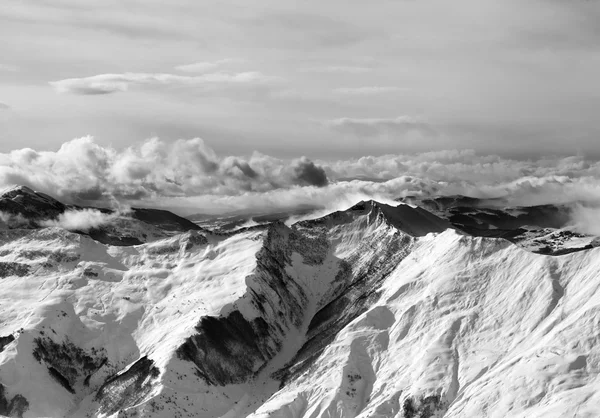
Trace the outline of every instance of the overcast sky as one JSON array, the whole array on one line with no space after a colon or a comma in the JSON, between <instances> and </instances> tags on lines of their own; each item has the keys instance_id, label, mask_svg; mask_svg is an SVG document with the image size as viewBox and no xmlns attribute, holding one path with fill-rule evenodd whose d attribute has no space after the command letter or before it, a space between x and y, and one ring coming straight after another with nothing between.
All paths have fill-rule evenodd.
<instances>
[{"instance_id":1,"label":"overcast sky","mask_svg":"<svg viewBox=\"0 0 600 418\"><path fill-rule=\"evenodd\" d=\"M219 155L249 154L256 150L284 159L304 155L315 160L465 148L514 158L558 154L600 155L598 114L600 109L600 2L579 0L464 0L452 3L446 0L305 1L179 0L168 1L146 0L8 0L0 10L0 153L23 147L54 151L70 139L91 135L99 145L120 148L157 136L166 142L200 137Z\"/></svg>"}]
</instances>

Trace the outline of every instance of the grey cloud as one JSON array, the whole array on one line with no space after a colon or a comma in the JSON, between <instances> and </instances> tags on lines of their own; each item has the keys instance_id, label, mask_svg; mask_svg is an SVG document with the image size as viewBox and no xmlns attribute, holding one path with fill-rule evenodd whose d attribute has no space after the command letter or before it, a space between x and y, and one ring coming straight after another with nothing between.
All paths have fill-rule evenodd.
<instances>
[{"instance_id":1,"label":"grey cloud","mask_svg":"<svg viewBox=\"0 0 600 418\"><path fill-rule=\"evenodd\" d=\"M100 201L106 197L103 191L100 187L92 187L92 188L76 191L71 194L72 201L81 202L89 202Z\"/></svg>"},{"instance_id":2,"label":"grey cloud","mask_svg":"<svg viewBox=\"0 0 600 418\"><path fill-rule=\"evenodd\" d=\"M275 79L256 72L243 72L239 73L211 73L194 76L186 76L164 73L138 73L104 74L89 77L65 79L48 83L58 92L83 95L95 95L108 94L125 91L131 86L136 85L164 86L169 85L187 85L210 89L226 86L256 85L264 84Z\"/></svg>"},{"instance_id":3,"label":"grey cloud","mask_svg":"<svg viewBox=\"0 0 600 418\"><path fill-rule=\"evenodd\" d=\"M10 106L4 103L0 102L0 111L3 110L10 110Z\"/></svg>"},{"instance_id":4,"label":"grey cloud","mask_svg":"<svg viewBox=\"0 0 600 418\"><path fill-rule=\"evenodd\" d=\"M403 134L411 132L419 132L431 135L435 135L437 131L429 124L404 115L396 118L350 118L346 117L327 121L326 125L332 129L345 134L364 137L373 136L384 134Z\"/></svg>"},{"instance_id":5,"label":"grey cloud","mask_svg":"<svg viewBox=\"0 0 600 418\"><path fill-rule=\"evenodd\" d=\"M302 184L320 187L326 186L329 182L325 171L322 167L318 166L313 162L304 157L294 162L293 167L295 180Z\"/></svg>"},{"instance_id":6,"label":"grey cloud","mask_svg":"<svg viewBox=\"0 0 600 418\"><path fill-rule=\"evenodd\" d=\"M249 178L253 179L257 177L258 173L250 166L248 162L237 160L239 159L234 159L233 164L233 166L237 167L243 174Z\"/></svg>"}]
</instances>

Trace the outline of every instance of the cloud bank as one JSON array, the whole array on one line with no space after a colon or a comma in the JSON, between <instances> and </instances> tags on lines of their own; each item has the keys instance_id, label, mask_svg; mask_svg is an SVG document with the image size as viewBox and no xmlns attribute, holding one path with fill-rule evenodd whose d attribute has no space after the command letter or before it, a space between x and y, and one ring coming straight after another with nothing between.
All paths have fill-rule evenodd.
<instances>
[{"instance_id":1,"label":"cloud bank","mask_svg":"<svg viewBox=\"0 0 600 418\"><path fill-rule=\"evenodd\" d=\"M314 160L304 157L288 160L255 152L248 156L219 156L201 138L185 139L169 142L153 138L123 149L102 146L91 137L83 137L66 142L56 151L38 151L28 148L0 154L0 187L21 184L49 194L70 203L116 206L114 200L126 204L167 208L180 213L221 213L238 210L259 211L278 211L305 205L329 207L361 198L390 200L409 195L426 196L459 194L484 198L504 198L509 205L586 202L591 205L600 204L600 162L580 156L562 157L548 157L532 160L509 159L494 155L480 155L471 150L452 150L415 154L395 154L340 160ZM101 216L91 213L84 213L61 221L72 230L84 216L88 225L100 222Z\"/></svg>"}]
</instances>

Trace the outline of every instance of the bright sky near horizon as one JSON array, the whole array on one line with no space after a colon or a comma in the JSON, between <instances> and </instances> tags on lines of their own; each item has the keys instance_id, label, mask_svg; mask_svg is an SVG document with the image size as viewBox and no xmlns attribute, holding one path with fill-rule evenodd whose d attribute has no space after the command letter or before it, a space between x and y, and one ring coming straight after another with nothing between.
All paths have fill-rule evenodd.
<instances>
[{"instance_id":1,"label":"bright sky near horizon","mask_svg":"<svg viewBox=\"0 0 600 418\"><path fill-rule=\"evenodd\" d=\"M295 2L276 0L241 1L73 0L7 0L0 11L0 153L22 148L55 151L74 138L92 135L99 145L123 148L155 136L166 142L201 137L219 155L249 155L255 150L286 159L306 155L313 160L465 148L512 157L536 157L552 153L600 156L598 113L600 106L600 2L579 0L464 0L456 3L440 0L314 1Z\"/></svg>"}]
</instances>

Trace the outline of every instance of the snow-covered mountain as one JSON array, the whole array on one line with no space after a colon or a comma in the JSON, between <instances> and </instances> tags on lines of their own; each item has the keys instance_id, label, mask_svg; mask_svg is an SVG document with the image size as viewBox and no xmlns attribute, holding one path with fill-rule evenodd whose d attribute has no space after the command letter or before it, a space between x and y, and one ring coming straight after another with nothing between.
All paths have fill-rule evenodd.
<instances>
[{"instance_id":1,"label":"snow-covered mountain","mask_svg":"<svg viewBox=\"0 0 600 418\"><path fill-rule=\"evenodd\" d=\"M425 199L414 197L403 198L398 201L419 206L447 220L456 228L470 235L485 237L505 238L530 251L543 254L560 255L592 248L600 245L599 241L596 237L583 234L576 231L572 224L572 205L543 205L523 207L510 207L501 199L479 199L457 195Z\"/></svg>"},{"instance_id":2,"label":"snow-covered mountain","mask_svg":"<svg viewBox=\"0 0 600 418\"><path fill-rule=\"evenodd\" d=\"M66 205L43 193L35 191L25 186L15 186L0 192L0 227L34 229L46 226L59 226L80 233L88 235L97 241L107 244L129 246L164 238L172 235L190 230L200 230L203 229L189 220L178 216L168 211L155 209L137 208L115 209L83 207L75 205Z\"/></svg>"},{"instance_id":3,"label":"snow-covered mountain","mask_svg":"<svg viewBox=\"0 0 600 418\"><path fill-rule=\"evenodd\" d=\"M0 415L15 417L280 417L284 418L349 417L600 417L600 248L556 256L537 254L502 238L473 236L451 219L410 204L391 206L368 200L341 212L289 225L277 222L224 234L197 229L167 213L147 213L148 219L120 213L100 224L118 236L121 223L137 226L150 239L130 245L122 241L115 245L84 230L68 230L52 221L74 208L57 208L55 212L24 213L11 203L5 203L24 224L15 223L0 231Z\"/></svg>"}]
</instances>

